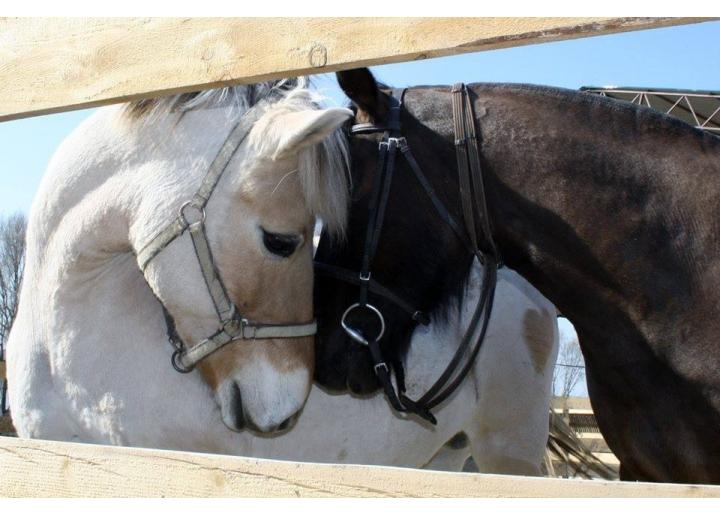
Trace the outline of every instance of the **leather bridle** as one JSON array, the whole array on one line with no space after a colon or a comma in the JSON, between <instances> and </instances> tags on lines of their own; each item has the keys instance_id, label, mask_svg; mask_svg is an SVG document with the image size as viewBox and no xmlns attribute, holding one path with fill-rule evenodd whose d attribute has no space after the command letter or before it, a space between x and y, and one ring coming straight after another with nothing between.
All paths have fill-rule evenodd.
<instances>
[{"instance_id":1,"label":"leather bridle","mask_svg":"<svg viewBox=\"0 0 720 514\"><path fill-rule=\"evenodd\" d=\"M205 228L205 208L222 175L235 153L247 136L262 111L260 103L243 115L231 131L210 166L199 189L190 200L182 205L176 218L156 234L137 254L137 262L144 276L148 265L161 251L187 231L190 235L198 262L206 287L215 309L218 320L218 328L214 333L191 347L186 345L177 333L174 321L166 307L161 303L164 311L169 341L175 349L171 359L173 367L182 374L192 371L198 362L229 343L243 340L297 338L315 335L317 329L316 320L298 324L274 324L254 322L245 318L229 297L225 286L213 259Z\"/></svg>"},{"instance_id":2,"label":"leather bridle","mask_svg":"<svg viewBox=\"0 0 720 514\"><path fill-rule=\"evenodd\" d=\"M332 265L316 262L315 266L318 273L356 285L360 288L358 301L347 308L341 319L341 326L354 341L368 347L374 366L374 370L392 407L400 412L413 413L435 425L437 421L431 410L447 399L458 387L469 372L480 350L487 328L492 309L500 257L491 233L472 105L466 85L459 83L452 87L452 97L455 143L464 226L465 231L440 200L414 157L401 129L400 114L406 89L393 89L390 96L390 106L387 125L377 125L373 123L354 124L350 130L350 135L382 133L377 164L369 206L369 214L360 272L352 271ZM469 325L453 357L439 378L419 400L412 400L405 395L404 371L400 362L394 365L396 389L392 382L390 369L382 356L380 342L385 330L385 320L380 310L369 301L368 294L374 294L394 304L409 315L414 322L426 325L430 322L428 315L413 307L411 303L379 283L372 277L371 268L381 233L398 152L404 158L441 219L450 227L472 255L484 265L483 281L479 300ZM352 326L348 320L348 314L362 308L378 319L380 328L375 337L368 337L358 328ZM478 243L483 241L488 249L483 251Z\"/></svg>"}]
</instances>

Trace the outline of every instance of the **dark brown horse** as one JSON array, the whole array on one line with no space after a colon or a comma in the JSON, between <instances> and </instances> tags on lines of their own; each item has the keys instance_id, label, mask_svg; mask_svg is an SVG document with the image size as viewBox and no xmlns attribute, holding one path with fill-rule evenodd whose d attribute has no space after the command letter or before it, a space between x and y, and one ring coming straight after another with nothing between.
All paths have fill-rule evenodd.
<instances>
[{"instance_id":1,"label":"dark brown horse","mask_svg":"<svg viewBox=\"0 0 720 514\"><path fill-rule=\"evenodd\" d=\"M720 484L720 260L717 256L720 236L720 139L648 109L574 91L526 85L475 84L471 85L490 219L503 261L537 287L575 325L586 362L589 394L602 433L620 461L622 479ZM382 234L373 267L373 277L423 310L438 314L447 300L461 290L471 259L451 230L440 220L405 162L398 158ZM410 87L401 114L403 133L441 200L461 220L454 146L450 87ZM357 299L357 288L323 276L317 278L316 301L319 326L316 378L330 388L366 393L378 388L367 350L350 340L338 326L343 310ZM322 240L316 260L358 270L367 221L367 198L376 166L378 134L350 136L355 191L346 243L338 246ZM365 68L338 74L341 86L353 102L357 121L382 123L388 112L388 97ZM392 304L376 298L385 313L388 328L382 344L388 362L401 361L415 322Z\"/></svg>"}]
</instances>

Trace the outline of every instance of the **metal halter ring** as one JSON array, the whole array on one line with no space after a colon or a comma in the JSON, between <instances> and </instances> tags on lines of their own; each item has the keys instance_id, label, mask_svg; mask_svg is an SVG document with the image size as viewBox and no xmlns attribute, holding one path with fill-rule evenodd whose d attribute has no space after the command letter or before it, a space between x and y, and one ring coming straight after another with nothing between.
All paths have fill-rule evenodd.
<instances>
[{"instance_id":1,"label":"metal halter ring","mask_svg":"<svg viewBox=\"0 0 720 514\"><path fill-rule=\"evenodd\" d=\"M194 370L194 366L187 367L182 364L181 357L184 352L180 349L176 349L173 353L171 359L171 364L175 370L181 373L189 373Z\"/></svg>"},{"instance_id":2,"label":"metal halter ring","mask_svg":"<svg viewBox=\"0 0 720 514\"><path fill-rule=\"evenodd\" d=\"M205 210L203 207L195 205L192 201L188 201L181 206L179 210L179 215L181 218L188 226L192 224L200 222L204 224L206 217ZM197 215L194 216L195 220L191 222L188 218L187 213L188 208L191 208L191 212L194 211ZM192 213L190 217L193 217Z\"/></svg>"},{"instance_id":3,"label":"metal halter ring","mask_svg":"<svg viewBox=\"0 0 720 514\"><path fill-rule=\"evenodd\" d=\"M348 307L341 318L341 326L351 338L359 343L367 346L369 343L361 333L347 324L346 319L347 315L353 310L357 308L366 308L378 316L379 321L380 319L381 328L379 333L375 339L375 341L379 341L385 333L385 323L384 318L381 313L377 308L370 304L361 305L360 303L355 303Z\"/></svg>"}]
</instances>

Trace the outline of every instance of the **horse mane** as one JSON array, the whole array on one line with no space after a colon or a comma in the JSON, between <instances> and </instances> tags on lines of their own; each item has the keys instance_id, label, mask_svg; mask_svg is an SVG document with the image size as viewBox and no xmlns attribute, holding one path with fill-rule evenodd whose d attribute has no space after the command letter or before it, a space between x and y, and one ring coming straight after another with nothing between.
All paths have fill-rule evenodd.
<instances>
[{"instance_id":1,"label":"horse mane","mask_svg":"<svg viewBox=\"0 0 720 514\"><path fill-rule=\"evenodd\" d=\"M306 88L310 86L310 81L307 76L253 84L233 86L179 94L128 102L124 107L123 114L132 121L151 121L155 119L165 117L173 113L180 113L195 109L221 107L231 107L239 113L244 112L270 94L274 90L285 90L297 87Z\"/></svg>"},{"instance_id":2,"label":"horse mane","mask_svg":"<svg viewBox=\"0 0 720 514\"><path fill-rule=\"evenodd\" d=\"M298 156L298 175L306 203L311 212L322 219L330 234L343 237L347 219L350 195L350 158L347 139L341 130L337 130L320 143L301 150ZM282 98L278 101L267 104L259 125L251 133L251 143L262 153L273 153L265 146L272 140L263 136L278 117L288 113L318 108L324 99L320 93L308 87L305 82L281 92Z\"/></svg>"},{"instance_id":3,"label":"horse mane","mask_svg":"<svg viewBox=\"0 0 720 514\"><path fill-rule=\"evenodd\" d=\"M279 93L279 100L271 102L264 109L263 116L270 124L278 114L319 108L323 98L317 91L310 89L311 83L307 76L255 84L228 87L131 102L125 105L122 115L132 122L149 123L176 113L180 114L197 109L224 108L228 116L240 116L273 93ZM339 129L322 142L300 152L298 156L298 175L306 204L312 214L322 219L331 234L342 238L346 223L350 192L349 183L349 153L346 139ZM258 147L262 147L262 135L254 138Z\"/></svg>"}]
</instances>

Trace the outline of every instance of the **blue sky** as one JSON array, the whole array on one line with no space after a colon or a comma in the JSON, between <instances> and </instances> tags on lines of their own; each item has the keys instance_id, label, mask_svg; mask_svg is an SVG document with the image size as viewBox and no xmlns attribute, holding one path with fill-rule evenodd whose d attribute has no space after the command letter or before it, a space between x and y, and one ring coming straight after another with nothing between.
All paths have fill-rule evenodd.
<instances>
[{"instance_id":1,"label":"blue sky","mask_svg":"<svg viewBox=\"0 0 720 514\"><path fill-rule=\"evenodd\" d=\"M708 90L720 90L720 61L716 43L720 40L720 20L705 23L528 46L376 67L372 68L377 77L385 83L395 86L426 84L448 84L459 81L470 82L524 82L573 88L588 85L648 86ZM0 217L16 211L27 212L50 156L65 136L92 111L86 110L0 123ZM319 77L317 83L335 102L343 102L342 94L337 88L332 75Z\"/></svg>"},{"instance_id":2,"label":"blue sky","mask_svg":"<svg viewBox=\"0 0 720 514\"><path fill-rule=\"evenodd\" d=\"M392 86L405 86L423 84L448 84L456 82L520 82L551 85L575 89L587 85L602 86L606 85L707 90L720 91L720 57L717 44L720 39L720 20L704 23L528 46L376 67L372 69L378 79ZM0 217L18 211L28 212L33 197L51 155L62 139L93 111L86 110L0 123ZM333 75L320 76L316 82L336 103L344 103L343 96L335 84ZM570 326L562 324L563 334L569 334ZM585 393L582 385L578 392Z\"/></svg>"}]
</instances>

